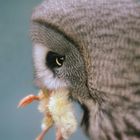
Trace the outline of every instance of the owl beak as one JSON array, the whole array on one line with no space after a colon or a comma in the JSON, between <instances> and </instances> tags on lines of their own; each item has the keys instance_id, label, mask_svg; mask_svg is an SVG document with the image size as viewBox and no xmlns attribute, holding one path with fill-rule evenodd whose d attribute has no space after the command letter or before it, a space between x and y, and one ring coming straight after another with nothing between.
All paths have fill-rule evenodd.
<instances>
[{"instance_id":1,"label":"owl beak","mask_svg":"<svg viewBox=\"0 0 140 140\"><path fill-rule=\"evenodd\" d=\"M40 89L45 89L44 85L42 83L39 79L35 79L34 82L35 85Z\"/></svg>"},{"instance_id":2,"label":"owl beak","mask_svg":"<svg viewBox=\"0 0 140 140\"><path fill-rule=\"evenodd\" d=\"M47 93L51 93L52 91L53 90L48 90L50 89L45 86L44 85L39 79L35 79L34 82L34 83L36 86L37 87L43 91L44 92L48 91L47 92Z\"/></svg>"}]
</instances>

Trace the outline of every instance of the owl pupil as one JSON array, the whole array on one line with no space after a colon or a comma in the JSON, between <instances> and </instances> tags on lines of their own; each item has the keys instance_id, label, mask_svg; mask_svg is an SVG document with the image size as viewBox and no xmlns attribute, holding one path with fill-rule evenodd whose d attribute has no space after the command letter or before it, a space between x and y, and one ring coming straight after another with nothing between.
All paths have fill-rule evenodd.
<instances>
[{"instance_id":1,"label":"owl pupil","mask_svg":"<svg viewBox=\"0 0 140 140\"><path fill-rule=\"evenodd\" d=\"M57 68L62 66L65 59L65 56L58 54L54 52L50 51L50 53L49 51L46 57L46 64L49 68L54 69L52 68Z\"/></svg>"}]
</instances>

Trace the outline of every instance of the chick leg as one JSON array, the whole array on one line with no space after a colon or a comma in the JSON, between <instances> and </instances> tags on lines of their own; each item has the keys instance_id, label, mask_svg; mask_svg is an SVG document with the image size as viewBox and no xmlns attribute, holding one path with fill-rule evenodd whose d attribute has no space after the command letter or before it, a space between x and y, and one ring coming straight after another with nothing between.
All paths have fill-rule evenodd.
<instances>
[{"instance_id":1,"label":"chick leg","mask_svg":"<svg viewBox=\"0 0 140 140\"><path fill-rule=\"evenodd\" d=\"M53 122L51 114L48 112L47 112L44 117L42 124L43 125L42 130L42 131L36 139L37 140L43 140L43 139L45 135L49 129L50 128L53 126Z\"/></svg>"},{"instance_id":2,"label":"chick leg","mask_svg":"<svg viewBox=\"0 0 140 140\"><path fill-rule=\"evenodd\" d=\"M32 95L29 95L25 97L19 102L18 107L24 107L29 104L33 102L35 100L39 100L40 99L39 96L37 96L30 94Z\"/></svg>"},{"instance_id":3,"label":"chick leg","mask_svg":"<svg viewBox=\"0 0 140 140\"><path fill-rule=\"evenodd\" d=\"M36 139L37 140L43 140L43 139L45 135L49 129L49 127L47 128L42 130L42 131Z\"/></svg>"},{"instance_id":4,"label":"chick leg","mask_svg":"<svg viewBox=\"0 0 140 140\"><path fill-rule=\"evenodd\" d=\"M56 136L56 140L64 140L62 135L61 130L60 128L57 128Z\"/></svg>"}]
</instances>

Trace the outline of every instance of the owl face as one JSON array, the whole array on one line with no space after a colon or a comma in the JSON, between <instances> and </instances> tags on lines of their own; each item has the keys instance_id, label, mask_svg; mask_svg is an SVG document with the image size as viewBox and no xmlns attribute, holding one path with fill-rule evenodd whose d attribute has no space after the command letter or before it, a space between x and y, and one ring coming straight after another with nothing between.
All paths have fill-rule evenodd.
<instances>
[{"instance_id":1,"label":"owl face","mask_svg":"<svg viewBox=\"0 0 140 140\"><path fill-rule=\"evenodd\" d=\"M75 45L68 40L63 34L52 28L51 28L44 24L38 23L34 23L33 22L31 31L33 44L33 58L35 69L35 78L39 86L47 88L51 90L55 90L61 88L67 88L72 91L78 92L81 89L86 86L86 79L83 60L78 50Z\"/></svg>"}]
</instances>

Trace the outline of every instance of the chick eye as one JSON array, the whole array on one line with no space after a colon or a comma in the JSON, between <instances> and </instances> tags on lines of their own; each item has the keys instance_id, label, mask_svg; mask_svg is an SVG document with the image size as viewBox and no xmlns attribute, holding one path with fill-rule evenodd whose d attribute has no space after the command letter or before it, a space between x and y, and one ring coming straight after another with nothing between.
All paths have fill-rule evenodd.
<instances>
[{"instance_id":1,"label":"chick eye","mask_svg":"<svg viewBox=\"0 0 140 140\"><path fill-rule=\"evenodd\" d=\"M63 55L58 54L54 52L50 51L50 53L49 51L46 57L46 65L50 68L57 68L62 66L65 59L65 56Z\"/></svg>"}]
</instances>

